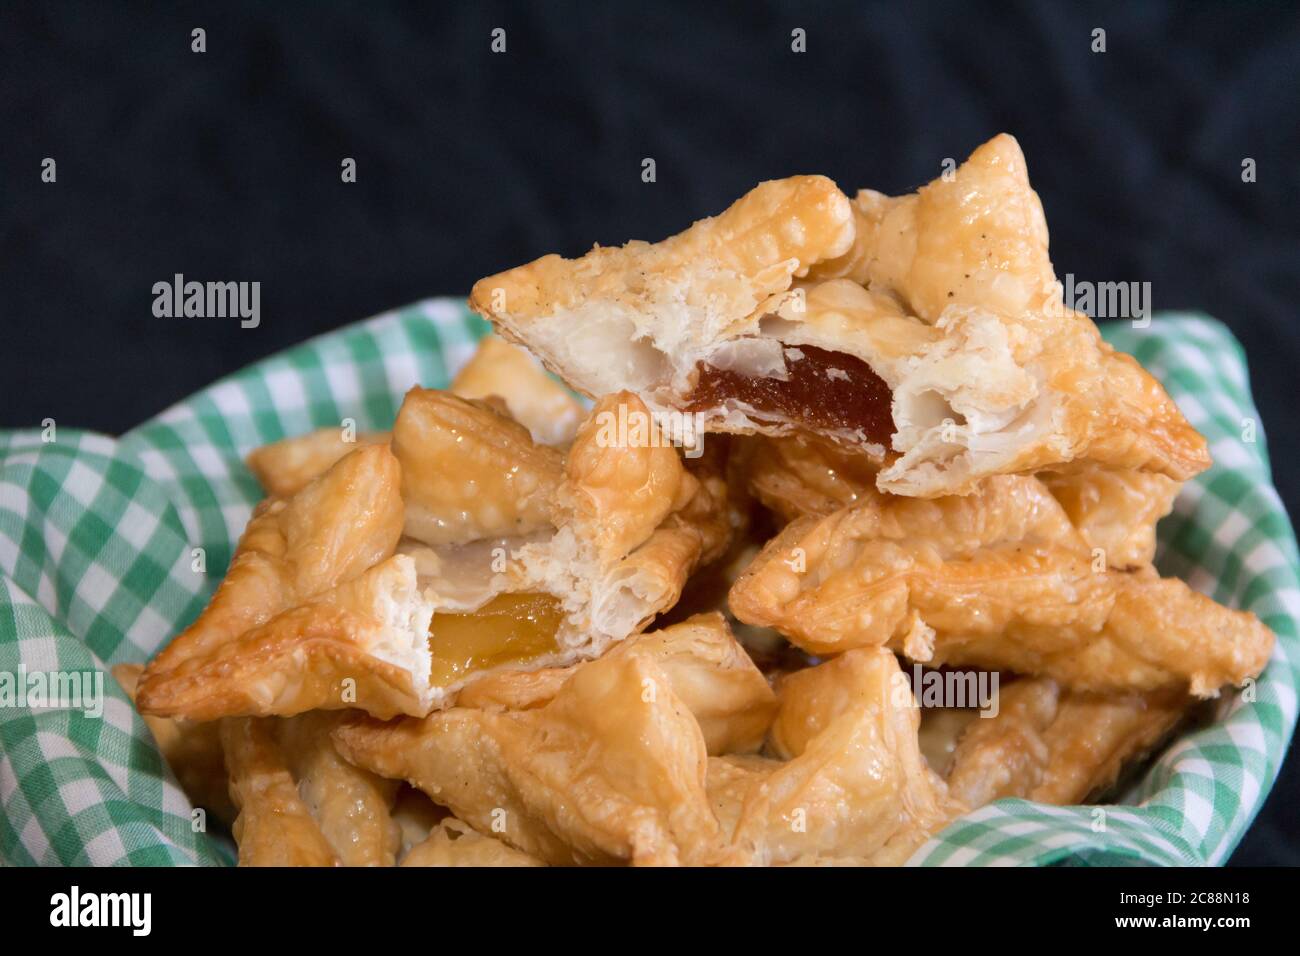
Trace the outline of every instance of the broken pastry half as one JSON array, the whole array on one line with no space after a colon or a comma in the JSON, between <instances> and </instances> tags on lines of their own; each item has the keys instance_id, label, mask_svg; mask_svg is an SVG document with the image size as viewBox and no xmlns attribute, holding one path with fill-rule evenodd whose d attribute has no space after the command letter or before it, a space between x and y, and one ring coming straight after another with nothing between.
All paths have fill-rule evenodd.
<instances>
[{"instance_id":1,"label":"broken pastry half","mask_svg":"<svg viewBox=\"0 0 1300 956\"><path fill-rule=\"evenodd\" d=\"M647 414L634 396L612 396L600 404L567 453L534 443L529 432L495 405L415 388L402 405L390 443L356 449L291 497L269 499L256 509L228 572L204 613L148 666L137 697L142 713L206 720L229 716L287 716L314 709L359 708L380 717L426 714L470 681L495 668L563 666L599 654L674 604L691 569L725 551L732 529L721 462L706 456L686 466L674 447L606 431L603 416L617 408Z\"/></svg>"},{"instance_id":2,"label":"broken pastry half","mask_svg":"<svg viewBox=\"0 0 1300 956\"><path fill-rule=\"evenodd\" d=\"M1139 692L1169 690L1205 697L1260 674L1275 643L1272 632L1251 613L1225 608L1176 579L1162 579L1150 565L1123 571L1111 568L1072 524L1061 505L1036 478L1004 476L984 480L971 495L925 500L878 494L827 515L796 519L774 538L730 591L731 609L743 622L773 627L810 653L829 654L860 646L884 645L917 661L1048 676L1079 690Z\"/></svg>"},{"instance_id":3,"label":"broken pastry half","mask_svg":"<svg viewBox=\"0 0 1300 956\"><path fill-rule=\"evenodd\" d=\"M408 393L394 428L393 450L402 465L402 488L407 507L404 538L397 551L415 560L421 589L435 609L430 632L432 686L436 704L448 703L454 693L494 668L513 670L563 667L601 654L611 645L637 633L676 602L691 571L725 552L737 519L729 507L721 448L690 462L653 430L637 433L617 426L630 420L652 424L644 404L627 392L604 397L582 424L566 454L534 442L529 432L494 406L431 390L415 389Z\"/></svg>"},{"instance_id":4,"label":"broken pastry half","mask_svg":"<svg viewBox=\"0 0 1300 956\"><path fill-rule=\"evenodd\" d=\"M136 702L142 714L205 720L241 715L291 715L310 710L358 706L376 714L423 713L430 707L428 629L432 606L419 591L414 558L394 553L402 531L404 510L400 494L400 464L386 445L371 445L355 450L290 498L268 498L254 511L225 576L203 613L152 660L141 675Z\"/></svg>"},{"instance_id":5,"label":"broken pastry half","mask_svg":"<svg viewBox=\"0 0 1300 956\"><path fill-rule=\"evenodd\" d=\"M1205 444L1150 374L1102 341L1091 319L1066 307L1049 258L1046 222L1015 139L1002 134L977 149L962 166L911 195L893 198L863 190L852 202L824 176L800 176L761 184L727 210L655 245L637 241L570 260L554 255L478 281L469 301L505 338L522 343L574 388L593 397L628 388L683 436L695 429L778 435L806 431L859 450L880 462L877 487L897 494L926 497L968 492L984 475L1030 472L1082 460L1185 480L1210 464Z\"/></svg>"}]
</instances>

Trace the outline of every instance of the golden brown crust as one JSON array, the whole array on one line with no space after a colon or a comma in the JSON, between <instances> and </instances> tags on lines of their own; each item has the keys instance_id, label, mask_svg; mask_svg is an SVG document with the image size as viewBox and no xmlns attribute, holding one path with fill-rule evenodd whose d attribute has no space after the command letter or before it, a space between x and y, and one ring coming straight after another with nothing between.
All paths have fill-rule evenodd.
<instances>
[{"instance_id":1,"label":"golden brown crust","mask_svg":"<svg viewBox=\"0 0 1300 956\"><path fill-rule=\"evenodd\" d=\"M880 496L822 518L808 517L792 523L772 540L730 592L732 611L744 622L774 627L812 653L833 653L857 646L888 645L922 661L1050 676L1078 689L1143 691L1172 687L1205 697L1260 673L1272 651L1273 635L1254 615L1221 607L1176 579L1161 580L1151 568L1121 573L1097 566L1087 545L1041 482L1031 478L999 477L986 481L970 496L927 500Z\"/></svg>"},{"instance_id":2,"label":"golden brown crust","mask_svg":"<svg viewBox=\"0 0 1300 956\"><path fill-rule=\"evenodd\" d=\"M502 536L523 535L551 525L551 500L562 478L562 455L556 450L535 444L527 429L486 403L466 400L444 391L414 388L408 392L394 424L392 448L401 466L401 493L406 505L405 534L430 545L449 545Z\"/></svg>"},{"instance_id":3,"label":"golden brown crust","mask_svg":"<svg viewBox=\"0 0 1300 956\"><path fill-rule=\"evenodd\" d=\"M333 713L311 713L275 722L272 732L288 770L297 782L299 795L325 839L335 851L344 866L394 866L400 841L400 830L391 813L397 787L395 783L357 768L341 759L330 736L345 715Z\"/></svg>"},{"instance_id":4,"label":"golden brown crust","mask_svg":"<svg viewBox=\"0 0 1300 956\"><path fill-rule=\"evenodd\" d=\"M595 661L577 670L548 705L531 710L502 712L455 708L419 720L405 719L391 724L363 721L341 726L334 736L344 758L382 775L409 781L479 831L547 862L559 864L630 862L644 865L698 862L716 848L718 832L704 792L706 745L686 707L673 692L667 676L646 656L631 655Z\"/></svg>"},{"instance_id":5,"label":"golden brown crust","mask_svg":"<svg viewBox=\"0 0 1300 956\"><path fill-rule=\"evenodd\" d=\"M453 380L449 393L462 398L504 402L509 416L529 430L537 444L558 446L568 444L585 413L580 403L560 384L550 377L526 351L491 334L483 338L473 356ZM391 432L356 433L354 429L327 427L257 448L247 456L246 464L269 496L289 497L359 446L390 443Z\"/></svg>"},{"instance_id":6,"label":"golden brown crust","mask_svg":"<svg viewBox=\"0 0 1300 956\"><path fill-rule=\"evenodd\" d=\"M204 612L150 662L141 678L138 703L142 712L172 715L180 712L155 710L154 702L167 694L164 687L169 674L183 665L221 654L222 648L294 606L355 577L393 553L402 529L403 507L399 491L399 465L386 446L375 445L356 450L289 499L269 499L258 506L236 550L231 565Z\"/></svg>"},{"instance_id":7,"label":"golden brown crust","mask_svg":"<svg viewBox=\"0 0 1300 956\"><path fill-rule=\"evenodd\" d=\"M680 273L696 270L745 316L767 296L787 288L792 276L804 274L813 263L845 253L853 238L850 204L830 180L820 176L799 176L760 184L717 217L702 219L682 233L654 245L633 241L620 248L596 248L576 261L550 254L526 265L482 279L474 285L470 298L471 308L498 323L498 330L507 338L527 343L530 323L547 321L558 309L570 309L601 295L625 296L643 307L653 292L652 278L674 281Z\"/></svg>"},{"instance_id":8,"label":"golden brown crust","mask_svg":"<svg viewBox=\"0 0 1300 956\"><path fill-rule=\"evenodd\" d=\"M1163 475L1129 470L1114 470L1092 465L1085 465L1063 473L1044 473L1041 478L1091 548L1101 550L1103 558L1110 567L1119 569L1134 568L1151 563L1156 555L1156 523L1170 512L1181 484Z\"/></svg>"},{"instance_id":9,"label":"golden brown crust","mask_svg":"<svg viewBox=\"0 0 1300 956\"><path fill-rule=\"evenodd\" d=\"M1100 549L1108 566L1122 570L1150 564L1155 556L1157 522L1169 513L1181 484L1164 475L1148 472L1113 469L1086 462L1062 472L1044 472L1039 476L1091 548ZM805 436L778 438L758 436L741 439L749 445L746 472L751 490L761 502L784 522L808 515L826 515L870 496L881 463L867 456Z\"/></svg>"},{"instance_id":10,"label":"golden brown crust","mask_svg":"<svg viewBox=\"0 0 1300 956\"><path fill-rule=\"evenodd\" d=\"M512 417L529 430L537 444L563 446L571 441L581 420L585 417L584 409L565 388L549 376L527 351L494 335L482 338L473 356L454 378L449 391L468 399L484 399L494 395L504 400Z\"/></svg>"},{"instance_id":11,"label":"golden brown crust","mask_svg":"<svg viewBox=\"0 0 1300 956\"><path fill-rule=\"evenodd\" d=\"M1184 695L1165 692L1145 694L1106 695L1064 690L1048 678L1019 679L1001 691L999 711L994 717L972 720L957 746L948 783L953 795L973 808L1003 797L1020 797L1057 805L1080 803L1115 783L1124 765L1151 751L1187 714L1192 701Z\"/></svg>"},{"instance_id":12,"label":"golden brown crust","mask_svg":"<svg viewBox=\"0 0 1300 956\"><path fill-rule=\"evenodd\" d=\"M742 439L750 448L746 471L749 486L755 496L784 523L808 515L824 515L854 503L875 491L875 482L881 462L868 455L819 440L812 436L794 436L779 438L755 436Z\"/></svg>"},{"instance_id":13,"label":"golden brown crust","mask_svg":"<svg viewBox=\"0 0 1300 956\"><path fill-rule=\"evenodd\" d=\"M876 647L850 651L824 664L787 676L779 688L780 709L770 735L775 749L787 758L784 762L724 757L710 760L709 789L715 812L730 833L726 863L784 864L810 856L848 857L883 865L899 865L928 837L961 809L949 801L944 784L927 766L916 742L919 720L916 704L892 654Z\"/></svg>"},{"instance_id":14,"label":"golden brown crust","mask_svg":"<svg viewBox=\"0 0 1300 956\"><path fill-rule=\"evenodd\" d=\"M562 501L569 513L567 522L580 538L593 544L597 559L604 565L621 558L646 541L689 491L681 487L687 478L677 451L664 439L644 403L631 393L621 392L599 399L586 421L579 428L566 460Z\"/></svg>"},{"instance_id":15,"label":"golden brown crust","mask_svg":"<svg viewBox=\"0 0 1300 956\"><path fill-rule=\"evenodd\" d=\"M1057 716L1061 693L1058 683L1048 678L1023 678L999 689L997 715L972 720L958 741L952 757L952 768L947 778L950 794L973 809L1000 798L1012 796L1026 797L1042 781L1044 770L1050 759L1050 749L1041 735Z\"/></svg>"},{"instance_id":16,"label":"golden brown crust","mask_svg":"<svg viewBox=\"0 0 1300 956\"><path fill-rule=\"evenodd\" d=\"M851 200L855 227L853 244L843 255L814 264L808 272L807 280L819 282L847 277L859 285L866 287L872 279L872 268L884 243L879 234L888 213L898 204L909 201L909 197L890 197L870 189L861 189Z\"/></svg>"},{"instance_id":17,"label":"golden brown crust","mask_svg":"<svg viewBox=\"0 0 1300 956\"><path fill-rule=\"evenodd\" d=\"M189 658L155 677L141 703L151 714L209 720L232 715L287 716L311 710L357 707L383 719L399 714L424 715L429 709L427 636L432 608L418 596L414 564L408 556L394 556L354 579L286 612L201 656Z\"/></svg>"},{"instance_id":18,"label":"golden brown crust","mask_svg":"<svg viewBox=\"0 0 1300 956\"><path fill-rule=\"evenodd\" d=\"M327 427L299 436L291 437L256 449L247 456L246 464L269 496L290 497L326 471L346 455L362 446L373 444L387 444L390 439L389 433L358 433L339 427Z\"/></svg>"},{"instance_id":19,"label":"golden brown crust","mask_svg":"<svg viewBox=\"0 0 1300 956\"><path fill-rule=\"evenodd\" d=\"M770 686L732 634L722 614L716 613L698 615L674 626L632 637L610 649L605 659L645 654L663 670L673 690L698 722L710 755L751 752L760 748L777 706ZM538 707L553 699L565 682L585 663L563 668L552 668L534 672L503 672L486 677L465 689L457 700L457 706L494 710L522 710Z\"/></svg>"},{"instance_id":20,"label":"golden brown crust","mask_svg":"<svg viewBox=\"0 0 1300 956\"><path fill-rule=\"evenodd\" d=\"M1030 794L1030 799L1053 804L1077 803L1104 792L1116 782L1125 764L1140 758L1161 743L1188 714L1194 701L1182 695L1165 693L1138 695L1104 695L1070 692L1064 696L1056 718L1043 734L1051 755L1042 781Z\"/></svg>"},{"instance_id":21,"label":"golden brown crust","mask_svg":"<svg viewBox=\"0 0 1300 956\"><path fill-rule=\"evenodd\" d=\"M302 799L272 735L270 722L253 718L231 718L221 722L221 736L230 773L230 794L240 813L232 829L239 848L240 866L335 866L340 864L336 854L320 830Z\"/></svg>"},{"instance_id":22,"label":"golden brown crust","mask_svg":"<svg viewBox=\"0 0 1300 956\"><path fill-rule=\"evenodd\" d=\"M390 813L396 789L394 784L342 761L330 739L341 715L311 714L288 719L230 718L220 721L220 733L230 774L230 794L240 811L233 828L241 866L394 866L401 834Z\"/></svg>"}]
</instances>

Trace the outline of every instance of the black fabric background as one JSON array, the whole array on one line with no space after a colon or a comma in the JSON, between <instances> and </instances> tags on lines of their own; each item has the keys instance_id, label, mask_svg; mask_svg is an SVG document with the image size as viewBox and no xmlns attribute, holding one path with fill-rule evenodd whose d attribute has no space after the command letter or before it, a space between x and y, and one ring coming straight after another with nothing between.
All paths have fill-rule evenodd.
<instances>
[{"instance_id":1,"label":"black fabric background","mask_svg":"<svg viewBox=\"0 0 1300 956\"><path fill-rule=\"evenodd\" d=\"M403 6L122 4L96 3L4 7L0 26L0 426L32 426L44 418L117 434L225 373L306 337L434 293L464 294L477 277L549 252L665 235L724 206L760 179L822 171L848 189L910 190L999 130L1018 136L1047 211L1057 272L1095 281L1150 280L1155 308L1203 308L1228 323L1246 346L1279 487L1295 514L1300 481L1292 467L1300 442L1293 402L1300 363L1300 191L1300 15L1291 4L1129 3L1095 7L1070 3L922 4L655 3ZM178 272L199 280L261 280L262 327L243 331L235 320L154 319L151 285ZM1234 862L1297 864L1300 845L1293 805L1300 788L1294 759ZM40 161L57 158L58 184L40 183ZM191 28L207 29L207 53L190 53ZM507 29L507 53L490 53L489 31ZM358 183L340 183L340 161L357 159ZM790 30L806 29L808 53L791 53ZM1107 53L1090 52L1092 28L1107 29ZM658 182L641 182L641 158L656 158ZM1257 160L1258 182L1241 182L1242 158Z\"/></svg>"}]
</instances>

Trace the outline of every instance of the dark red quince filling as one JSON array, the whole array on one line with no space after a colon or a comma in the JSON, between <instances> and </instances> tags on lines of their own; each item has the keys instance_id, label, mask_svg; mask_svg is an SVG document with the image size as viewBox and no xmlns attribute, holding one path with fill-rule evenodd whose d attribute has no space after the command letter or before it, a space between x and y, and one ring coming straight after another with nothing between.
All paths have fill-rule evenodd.
<instances>
[{"instance_id":1,"label":"dark red quince filling","mask_svg":"<svg viewBox=\"0 0 1300 956\"><path fill-rule=\"evenodd\" d=\"M698 379L684 410L690 412L704 412L718 407L726 400L741 401L756 411L756 417L773 416L799 424L806 429L823 433L861 430L871 442L888 446L895 429L891 411L891 394L887 385L868 364L853 356L806 345L785 348L786 379L752 377L732 370L720 369L702 362L697 364Z\"/></svg>"}]
</instances>

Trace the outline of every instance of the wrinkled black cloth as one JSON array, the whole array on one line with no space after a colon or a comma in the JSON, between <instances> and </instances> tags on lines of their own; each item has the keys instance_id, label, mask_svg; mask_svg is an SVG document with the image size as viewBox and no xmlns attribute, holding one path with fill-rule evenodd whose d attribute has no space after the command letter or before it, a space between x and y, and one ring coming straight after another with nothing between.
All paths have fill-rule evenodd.
<instances>
[{"instance_id":1,"label":"wrinkled black cloth","mask_svg":"<svg viewBox=\"0 0 1300 956\"><path fill-rule=\"evenodd\" d=\"M592 244L661 237L721 208L761 179L823 171L844 187L906 192L1001 130L1018 136L1048 216L1057 271L1084 282L1149 281L1155 309L1204 309L1227 323L1245 345L1279 487L1294 513L1300 497L1295 399L1300 368L1300 122L1300 14L1288 4L1047 3L905 4L684 3L355 5L127 5L96 2L0 8L0 427L56 422L119 433L220 376L309 336L430 294L464 294L475 278L553 250L576 255ZM190 280L261 281L261 327L243 330L237 320L155 318L152 285L180 273ZM1286 810L1300 795L1294 759L1235 862L1300 864L1298 821ZM57 183L41 183L43 158L56 159ZM341 162L356 159L357 183L341 182ZM193 28L206 30L206 53L191 52ZM505 29L506 52L493 53L491 30ZM1242 182L1244 159L1255 159L1257 182ZM806 53L791 51L793 30L805 30ZM655 160L656 182L642 182L644 159ZM1096 28L1105 30L1106 52L1092 52Z\"/></svg>"}]
</instances>

